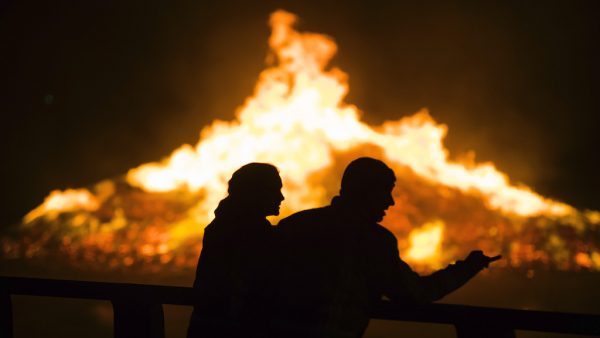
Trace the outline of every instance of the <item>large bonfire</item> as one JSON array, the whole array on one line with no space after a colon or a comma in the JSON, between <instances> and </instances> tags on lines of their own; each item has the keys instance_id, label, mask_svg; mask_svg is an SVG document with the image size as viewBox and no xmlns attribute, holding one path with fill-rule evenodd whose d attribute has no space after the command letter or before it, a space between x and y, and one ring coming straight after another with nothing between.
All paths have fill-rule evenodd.
<instances>
[{"instance_id":1,"label":"large bonfire","mask_svg":"<svg viewBox=\"0 0 600 338\"><path fill-rule=\"evenodd\" d=\"M434 121L426 110L379 126L370 126L360 121L360 109L343 101L348 92L347 75L339 69L327 66L337 48L333 40L321 34L294 31L295 16L281 10L271 15L270 64L260 75L254 92L239 109L234 121L217 121L202 130L200 139L196 145L183 145L161 162L145 164L130 170L124 177L105 180L86 188L52 191L41 205L26 215L20 225L3 236L0 243L3 260L55 257L76 267L90 266L110 270L136 269L152 272L194 269L201 247L202 229L210 220L217 204L226 194L227 181L233 171L245 163L255 161L274 163L279 168L284 184L283 216L299 210L324 205L336 194L342 171L347 163L358 156L379 157L395 169L398 180L394 193L396 204L386 217L384 224L398 236L401 256L422 271L434 269L458 259L474 248L480 248L491 254L502 253L506 259L501 264L528 268L579 269L600 270L600 212L580 211L566 204L545 198L524 186L516 186L490 163L451 160L443 142L447 127Z\"/></svg>"}]
</instances>

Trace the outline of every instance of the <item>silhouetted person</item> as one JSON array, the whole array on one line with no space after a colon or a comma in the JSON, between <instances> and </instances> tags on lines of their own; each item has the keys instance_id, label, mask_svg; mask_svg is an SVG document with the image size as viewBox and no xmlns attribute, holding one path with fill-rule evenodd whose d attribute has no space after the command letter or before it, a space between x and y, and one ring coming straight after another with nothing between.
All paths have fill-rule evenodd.
<instances>
[{"instance_id":1,"label":"silhouetted person","mask_svg":"<svg viewBox=\"0 0 600 338\"><path fill-rule=\"evenodd\" d=\"M461 286L491 262L500 257L489 258L480 251L473 251L466 259L428 276L418 276L399 256L396 238L389 230L378 224L384 217L386 209L395 204L391 193L396 181L393 171L381 161L370 158L359 158L350 163L343 174L339 196L334 197L330 206L299 212L282 220L276 228L282 242L282 267L279 282L280 288L273 323L276 337L361 337L368 324L372 307L384 296L395 302L411 305L427 303L437 300Z\"/></svg>"},{"instance_id":2,"label":"silhouetted person","mask_svg":"<svg viewBox=\"0 0 600 338\"><path fill-rule=\"evenodd\" d=\"M239 168L231 177L228 188L228 196L220 202L215 212L215 219L205 228L202 251L199 259L194 287L197 298L188 329L188 337L215 337L219 338L238 337L263 337L268 321L267 311L270 297L269 287L273 253L273 228L265 216L279 214L280 203L284 198L281 192L282 182L275 166L263 163L250 163Z\"/></svg>"}]
</instances>

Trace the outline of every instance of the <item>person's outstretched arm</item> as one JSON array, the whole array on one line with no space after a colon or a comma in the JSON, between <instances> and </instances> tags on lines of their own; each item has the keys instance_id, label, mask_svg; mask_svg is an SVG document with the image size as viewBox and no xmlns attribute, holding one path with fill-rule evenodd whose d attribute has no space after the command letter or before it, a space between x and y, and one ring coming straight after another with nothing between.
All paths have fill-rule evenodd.
<instances>
[{"instance_id":1,"label":"person's outstretched arm","mask_svg":"<svg viewBox=\"0 0 600 338\"><path fill-rule=\"evenodd\" d=\"M472 251L465 260L450 265L427 276L421 276L412 270L408 264L400 259L396 239L390 232L382 248L381 257L384 263L379 267L382 269L384 294L393 301L414 304L420 304L429 303L440 299L462 286L490 263L500 258L500 256L492 257L485 256L481 251Z\"/></svg>"}]
</instances>

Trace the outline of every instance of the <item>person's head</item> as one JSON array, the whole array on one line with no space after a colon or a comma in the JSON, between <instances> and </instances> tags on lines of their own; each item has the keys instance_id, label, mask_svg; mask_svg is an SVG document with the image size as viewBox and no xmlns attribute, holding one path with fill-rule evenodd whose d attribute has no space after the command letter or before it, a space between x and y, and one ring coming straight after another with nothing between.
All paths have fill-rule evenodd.
<instances>
[{"instance_id":1,"label":"person's head","mask_svg":"<svg viewBox=\"0 0 600 338\"><path fill-rule=\"evenodd\" d=\"M229 197L245 204L261 216L278 215L281 202L285 199L281 192L282 186L282 181L276 167L270 164L253 162L243 166L234 172L228 183L228 191Z\"/></svg>"},{"instance_id":2,"label":"person's head","mask_svg":"<svg viewBox=\"0 0 600 338\"><path fill-rule=\"evenodd\" d=\"M395 203L392 194L396 179L394 172L383 162L379 160L367 157L361 157L351 162L345 169L342 179L340 193L341 198L360 210L362 214L370 220L378 222L382 220L385 215L385 211Z\"/></svg>"}]
</instances>

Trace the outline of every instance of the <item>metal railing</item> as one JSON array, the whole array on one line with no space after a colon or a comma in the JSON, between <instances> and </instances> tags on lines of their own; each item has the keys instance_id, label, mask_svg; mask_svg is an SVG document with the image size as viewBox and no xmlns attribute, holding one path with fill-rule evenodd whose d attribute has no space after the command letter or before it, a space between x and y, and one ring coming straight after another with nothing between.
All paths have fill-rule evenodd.
<instances>
[{"instance_id":1,"label":"metal railing","mask_svg":"<svg viewBox=\"0 0 600 338\"><path fill-rule=\"evenodd\" d=\"M107 300L112 303L114 314L114 338L132 338L136 337L153 338L164 338L164 325L163 304L182 305L194 305L193 288L136 284L43 279L35 278L0 277L0 337L13 337L13 320L11 295L49 296L54 297L100 300ZM514 330L523 330L600 336L600 315L580 314L496 308L443 304L432 304L422 307L409 309L383 300L372 314L372 318L391 320L448 324L455 325L458 338L491 337L515 337Z\"/></svg>"}]
</instances>

